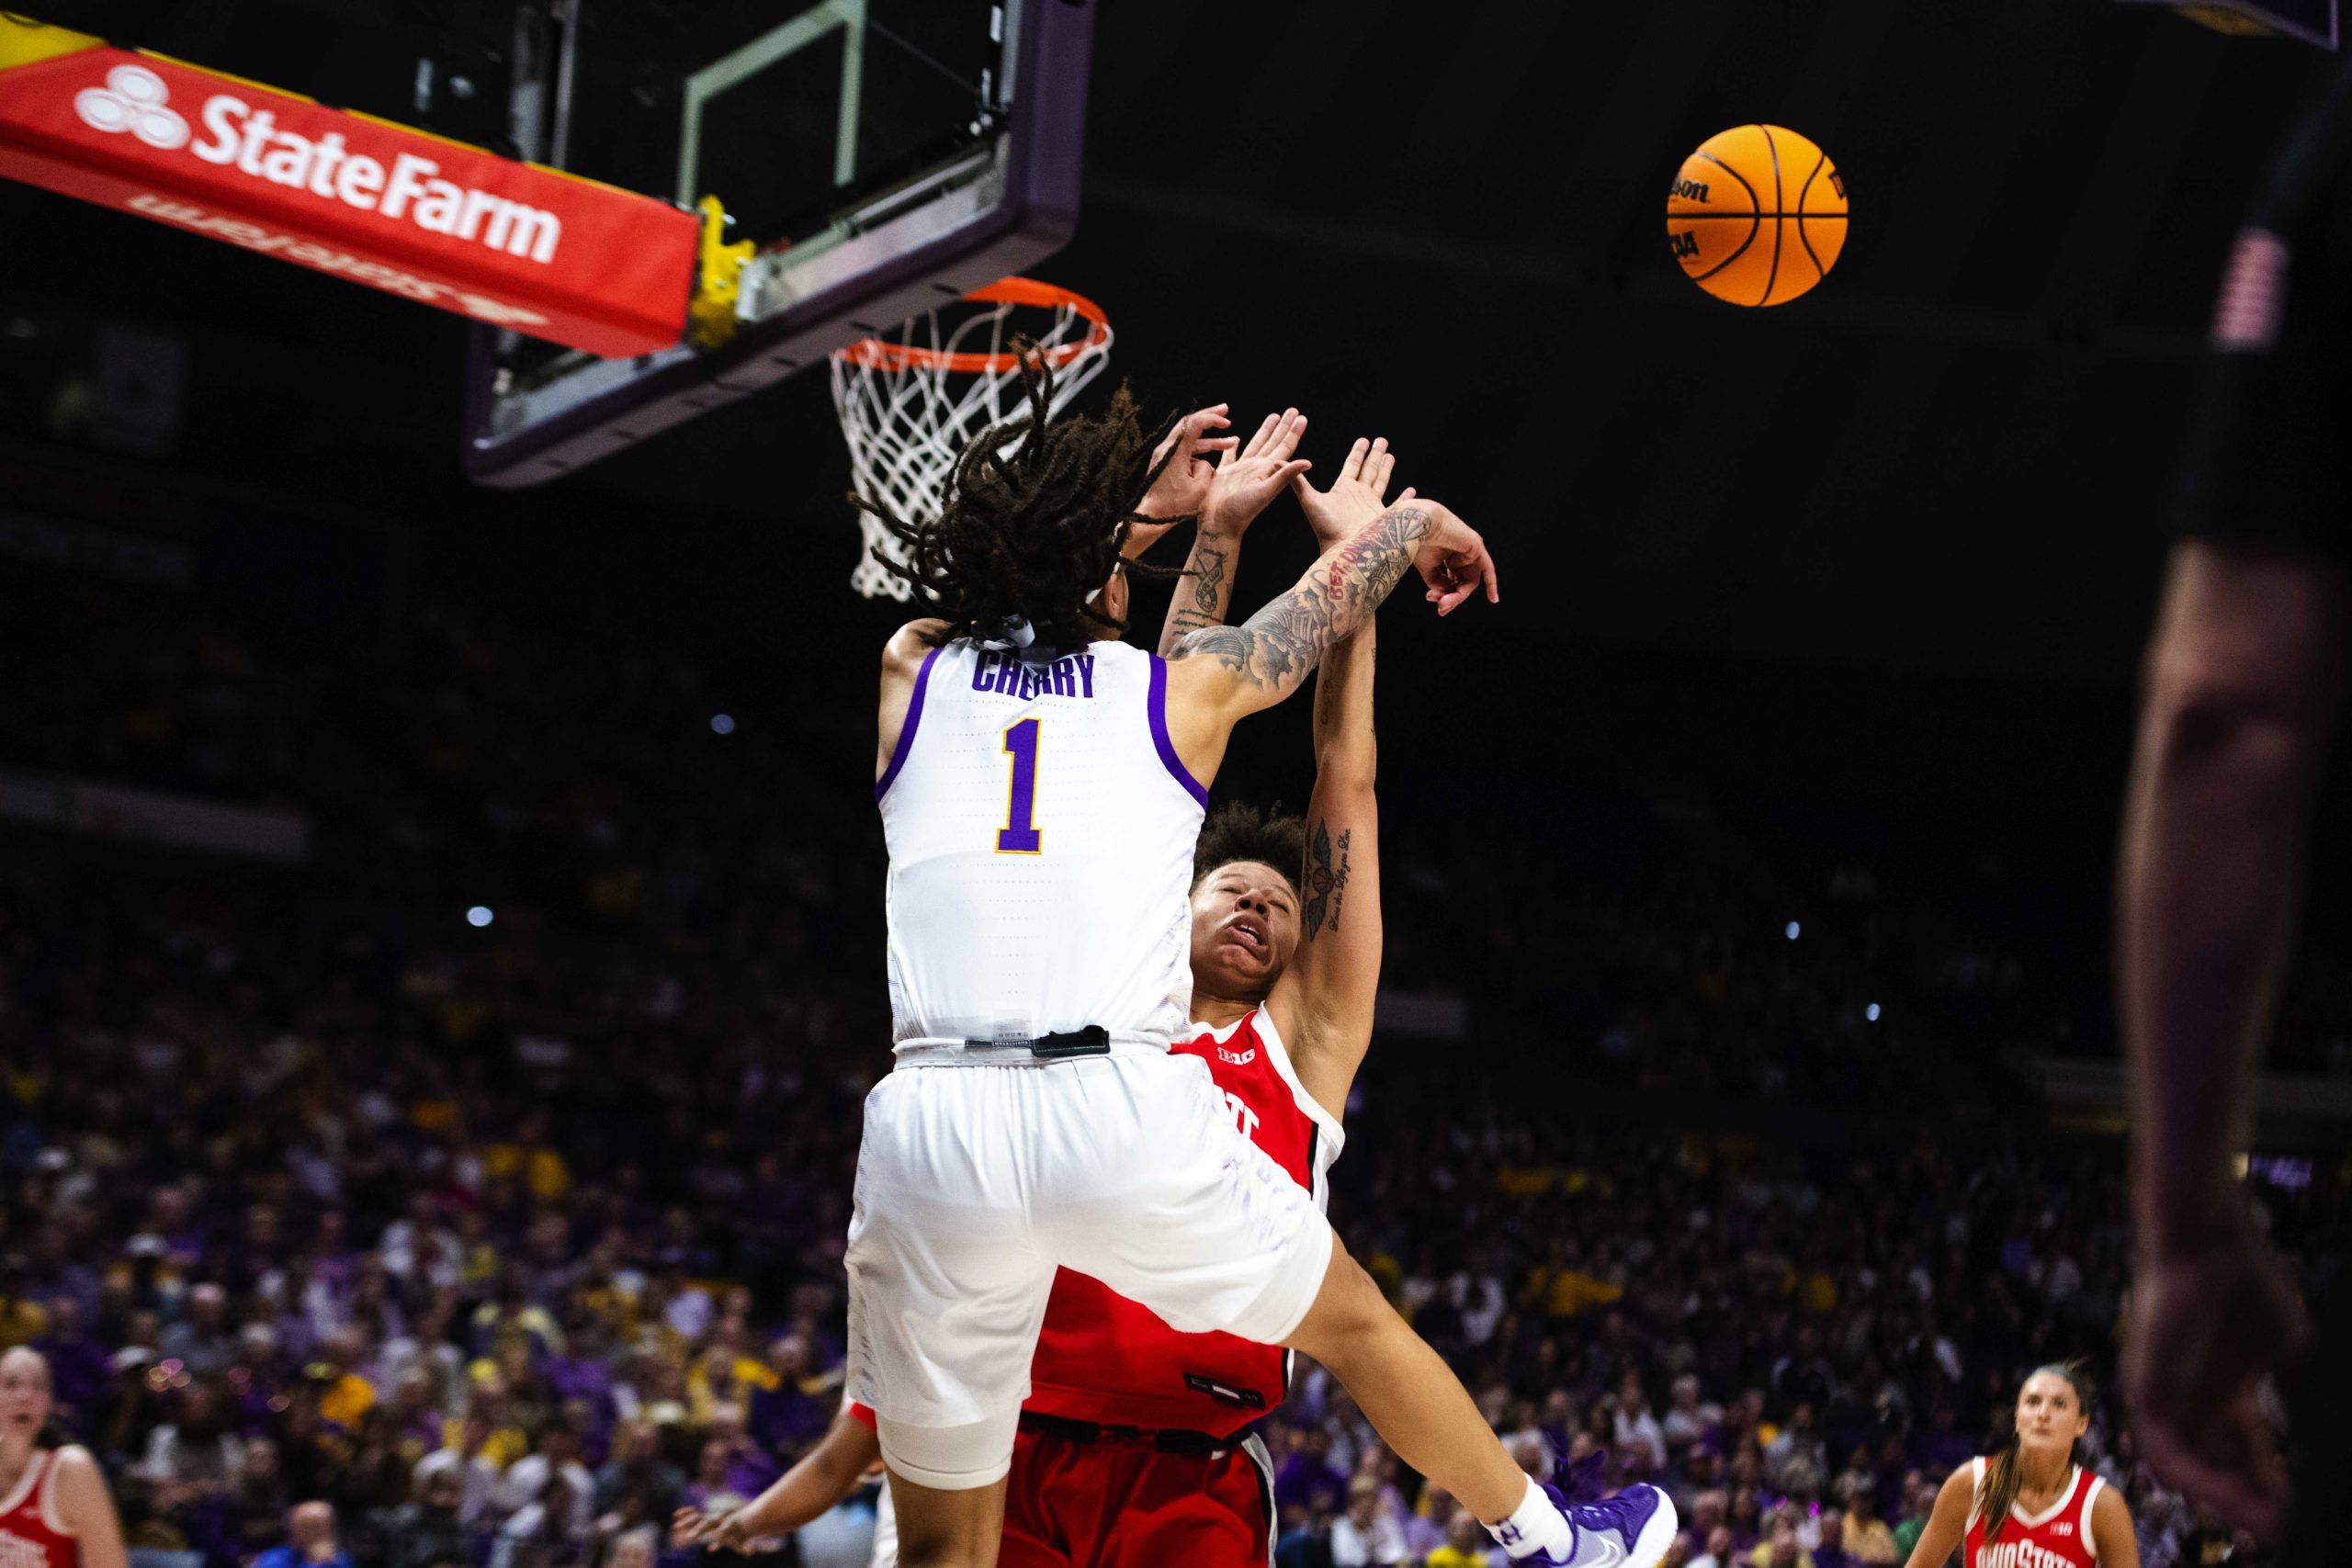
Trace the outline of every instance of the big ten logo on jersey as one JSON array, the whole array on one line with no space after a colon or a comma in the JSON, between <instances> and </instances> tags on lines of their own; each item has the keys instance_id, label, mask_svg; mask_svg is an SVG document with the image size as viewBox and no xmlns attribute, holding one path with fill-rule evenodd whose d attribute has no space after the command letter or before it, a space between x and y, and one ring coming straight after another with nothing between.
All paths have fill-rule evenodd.
<instances>
[{"instance_id":1,"label":"big ten logo on jersey","mask_svg":"<svg viewBox=\"0 0 2352 1568\"><path fill-rule=\"evenodd\" d=\"M1094 698L1095 655L1081 653L1048 660L1027 660L1014 652L982 651L976 661L972 685L973 691L1010 695L1025 701L1045 695Z\"/></svg>"},{"instance_id":2,"label":"big ten logo on jersey","mask_svg":"<svg viewBox=\"0 0 2352 1568\"><path fill-rule=\"evenodd\" d=\"M1228 1090L1221 1091L1229 1108L1235 1116L1238 1129L1243 1134L1254 1140L1260 1119L1239 1096Z\"/></svg>"}]
</instances>

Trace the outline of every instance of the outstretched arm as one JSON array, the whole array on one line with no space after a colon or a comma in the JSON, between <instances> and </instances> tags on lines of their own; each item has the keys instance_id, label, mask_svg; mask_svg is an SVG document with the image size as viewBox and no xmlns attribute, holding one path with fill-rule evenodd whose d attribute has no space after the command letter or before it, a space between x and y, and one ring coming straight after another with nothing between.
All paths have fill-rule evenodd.
<instances>
[{"instance_id":1,"label":"outstretched arm","mask_svg":"<svg viewBox=\"0 0 2352 1568\"><path fill-rule=\"evenodd\" d=\"M823 1515L856 1489L881 1457L876 1431L844 1409L815 1448L752 1502L733 1511L707 1515L694 1508L680 1508L673 1520L678 1545L703 1544L708 1549L747 1552L752 1541L795 1530Z\"/></svg>"},{"instance_id":2,"label":"outstretched arm","mask_svg":"<svg viewBox=\"0 0 2352 1568\"><path fill-rule=\"evenodd\" d=\"M1247 715L1273 705L1295 692L1333 644L1366 624L1408 567L1418 566L1441 592L1440 613L1447 613L1482 585L1490 600L1499 597L1492 561L1477 534L1441 504L1418 500L1391 508L1317 559L1289 591L1272 600L1242 626L1208 628L1182 638L1170 655L1167 711L1170 733L1181 760L1200 783L1213 779L1233 725Z\"/></svg>"},{"instance_id":3,"label":"outstretched arm","mask_svg":"<svg viewBox=\"0 0 2352 1568\"><path fill-rule=\"evenodd\" d=\"M1303 473L1306 465L1291 461L1307 422L1295 408L1267 417L1244 448L1225 451L1203 496L1193 546L1165 620L1158 649L1164 659L1183 636L1225 623L1244 536L1251 522L1278 491L1286 469Z\"/></svg>"},{"instance_id":4,"label":"outstretched arm","mask_svg":"<svg viewBox=\"0 0 2352 1568\"><path fill-rule=\"evenodd\" d=\"M2261 1536L2274 1532L2286 1501L2286 1473L2260 1405L2260 1382L2292 1355L2303 1336L2302 1309L2233 1180L2229 1162L2251 1124L2254 1084L2293 953L2315 799L2341 702L2348 583L2341 566L2290 555L2192 541L2178 547L2154 647L2127 808L2118 917L2123 1029L2130 1077L2138 1258L2122 1379L2142 1454L2165 1480Z\"/></svg>"},{"instance_id":5,"label":"outstretched arm","mask_svg":"<svg viewBox=\"0 0 2352 1568\"><path fill-rule=\"evenodd\" d=\"M1332 645L1320 666L1314 711L1316 781L1306 815L1300 944L1269 1001L1303 1087L1337 1119L1343 1119L1348 1095L1371 1038L1384 942L1380 897L1374 686L1375 624L1368 623L1353 636ZM1334 540L1381 510L1395 462L1384 440L1355 443L1330 491L1317 493L1301 480L1293 485L1320 540Z\"/></svg>"}]
</instances>

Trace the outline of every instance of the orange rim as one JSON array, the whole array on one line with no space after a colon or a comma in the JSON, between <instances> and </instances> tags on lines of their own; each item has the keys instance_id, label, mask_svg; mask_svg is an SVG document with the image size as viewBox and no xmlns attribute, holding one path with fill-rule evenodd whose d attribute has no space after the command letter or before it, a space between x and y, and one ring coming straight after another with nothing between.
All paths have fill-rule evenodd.
<instances>
[{"instance_id":1,"label":"orange rim","mask_svg":"<svg viewBox=\"0 0 2352 1568\"><path fill-rule=\"evenodd\" d=\"M1059 367L1108 344L1111 334L1107 313L1098 304L1070 290L1032 279L1010 276L963 297L977 303L1009 303L1047 309L1069 307L1091 324L1085 336L1077 342L1061 344L1044 350L1047 364ZM892 371L922 369L960 374L1004 374L1017 369L1022 360L1013 353L948 352L866 337L839 352L843 359L862 367Z\"/></svg>"}]
</instances>

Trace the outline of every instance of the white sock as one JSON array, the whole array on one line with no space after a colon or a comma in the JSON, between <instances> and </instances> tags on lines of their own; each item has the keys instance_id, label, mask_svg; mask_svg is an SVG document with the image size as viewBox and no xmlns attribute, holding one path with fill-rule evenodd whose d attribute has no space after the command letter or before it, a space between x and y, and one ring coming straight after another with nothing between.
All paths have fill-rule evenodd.
<instances>
[{"instance_id":1,"label":"white sock","mask_svg":"<svg viewBox=\"0 0 2352 1568\"><path fill-rule=\"evenodd\" d=\"M1573 1551L1574 1530L1564 1515L1532 1477L1527 1483L1525 1496L1507 1519L1486 1528L1514 1561L1544 1552L1565 1560Z\"/></svg>"}]
</instances>

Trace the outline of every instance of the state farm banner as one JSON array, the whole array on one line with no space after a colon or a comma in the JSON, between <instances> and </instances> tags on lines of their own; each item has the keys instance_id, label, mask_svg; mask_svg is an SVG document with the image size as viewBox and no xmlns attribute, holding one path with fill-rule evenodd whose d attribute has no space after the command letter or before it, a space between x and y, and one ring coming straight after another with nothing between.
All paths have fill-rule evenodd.
<instances>
[{"instance_id":1,"label":"state farm banner","mask_svg":"<svg viewBox=\"0 0 2352 1568\"><path fill-rule=\"evenodd\" d=\"M0 15L0 175L123 209L492 324L611 357L674 345L683 334L696 254L697 220L670 204L156 56L112 48L96 39Z\"/></svg>"}]
</instances>

